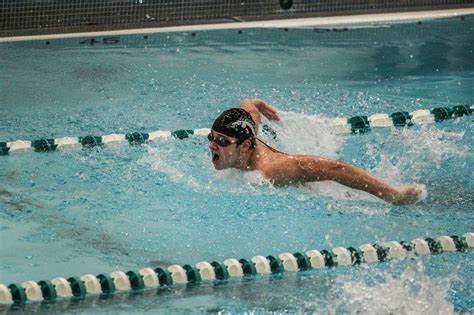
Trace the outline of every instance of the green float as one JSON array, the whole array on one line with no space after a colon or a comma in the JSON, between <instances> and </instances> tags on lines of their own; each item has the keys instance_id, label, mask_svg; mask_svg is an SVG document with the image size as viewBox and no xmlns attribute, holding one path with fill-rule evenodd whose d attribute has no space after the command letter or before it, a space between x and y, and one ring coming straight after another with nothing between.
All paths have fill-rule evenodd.
<instances>
[{"instance_id":1,"label":"green float","mask_svg":"<svg viewBox=\"0 0 474 315\"><path fill-rule=\"evenodd\" d=\"M462 252L467 252L468 248L469 248L467 243L465 239L458 236L452 235L454 236L451 236L456 247L457 251Z\"/></svg>"},{"instance_id":2,"label":"green float","mask_svg":"<svg viewBox=\"0 0 474 315\"><path fill-rule=\"evenodd\" d=\"M225 265L219 262L213 261L211 264L211 265L214 269L216 277L216 279L221 280L228 280L229 276L228 270L227 269Z\"/></svg>"},{"instance_id":3,"label":"green float","mask_svg":"<svg viewBox=\"0 0 474 315\"><path fill-rule=\"evenodd\" d=\"M352 133L363 133L371 130L369 123L368 117L366 116L355 116L348 119L348 124L350 124Z\"/></svg>"},{"instance_id":4,"label":"green float","mask_svg":"<svg viewBox=\"0 0 474 315\"><path fill-rule=\"evenodd\" d=\"M87 292L84 283L77 277L71 277L67 279L71 287L73 295L76 298L83 298L85 297Z\"/></svg>"},{"instance_id":5,"label":"green float","mask_svg":"<svg viewBox=\"0 0 474 315\"><path fill-rule=\"evenodd\" d=\"M199 284L201 281L201 276L198 270L194 267L188 264L186 265L184 265L183 268L186 272L187 277L189 285L190 284Z\"/></svg>"},{"instance_id":6,"label":"green float","mask_svg":"<svg viewBox=\"0 0 474 315\"><path fill-rule=\"evenodd\" d=\"M83 137L79 137L79 142L85 147L93 147L102 145L102 137L92 136L87 136Z\"/></svg>"},{"instance_id":7,"label":"green float","mask_svg":"<svg viewBox=\"0 0 474 315\"><path fill-rule=\"evenodd\" d=\"M52 301L56 299L57 297L57 293L55 287L51 282L46 280L42 280L37 283L41 289L42 293L43 299L47 301Z\"/></svg>"},{"instance_id":8,"label":"green float","mask_svg":"<svg viewBox=\"0 0 474 315\"><path fill-rule=\"evenodd\" d=\"M145 133L135 132L131 133L129 133L125 135L125 139L132 145L136 145L145 143L149 138L149 134Z\"/></svg>"},{"instance_id":9,"label":"green float","mask_svg":"<svg viewBox=\"0 0 474 315\"><path fill-rule=\"evenodd\" d=\"M96 277L99 281L103 294L114 294L116 290L115 284L110 276L106 274L100 274Z\"/></svg>"},{"instance_id":10,"label":"green float","mask_svg":"<svg viewBox=\"0 0 474 315\"><path fill-rule=\"evenodd\" d=\"M6 142L0 142L0 155L8 155L9 149Z\"/></svg>"},{"instance_id":11,"label":"green float","mask_svg":"<svg viewBox=\"0 0 474 315\"><path fill-rule=\"evenodd\" d=\"M382 262L386 261L388 257L389 248L385 247L382 246L378 244L374 244L373 247L375 248L377 255L379 261Z\"/></svg>"},{"instance_id":12,"label":"green float","mask_svg":"<svg viewBox=\"0 0 474 315\"><path fill-rule=\"evenodd\" d=\"M323 257L325 262L325 266L330 268L335 267L339 264L337 264L336 256L332 250L321 250L320 253L321 253Z\"/></svg>"},{"instance_id":13,"label":"green float","mask_svg":"<svg viewBox=\"0 0 474 315\"><path fill-rule=\"evenodd\" d=\"M394 126L401 127L405 126L406 125L410 126L414 124L412 123L411 122L411 117L408 111L400 111L400 112L396 112L391 114L390 116L394 125Z\"/></svg>"},{"instance_id":14,"label":"green float","mask_svg":"<svg viewBox=\"0 0 474 315\"><path fill-rule=\"evenodd\" d=\"M32 143L32 146L36 152L45 152L52 151L56 150L57 146L58 145L54 144L54 139L42 139L38 140L34 140Z\"/></svg>"},{"instance_id":15,"label":"green float","mask_svg":"<svg viewBox=\"0 0 474 315\"><path fill-rule=\"evenodd\" d=\"M439 254L443 252L443 249L441 243L437 240L430 238L426 238L425 240L427 243L432 254Z\"/></svg>"},{"instance_id":16,"label":"green float","mask_svg":"<svg viewBox=\"0 0 474 315\"><path fill-rule=\"evenodd\" d=\"M244 276L255 276L257 273L254 263L248 260L241 258L243 259L239 259L239 263L241 264Z\"/></svg>"},{"instance_id":17,"label":"green float","mask_svg":"<svg viewBox=\"0 0 474 315\"><path fill-rule=\"evenodd\" d=\"M434 117L435 121L437 122L449 119L453 117L454 111L452 108L446 107L441 107L439 108L435 108L429 111Z\"/></svg>"},{"instance_id":18,"label":"green float","mask_svg":"<svg viewBox=\"0 0 474 315\"><path fill-rule=\"evenodd\" d=\"M168 270L161 268L157 267L159 268L154 269L154 270L158 276L160 286L172 286L173 284L173 280L171 274Z\"/></svg>"},{"instance_id":19,"label":"green float","mask_svg":"<svg viewBox=\"0 0 474 315\"><path fill-rule=\"evenodd\" d=\"M141 290L144 288L144 284L142 276L137 272L135 271L127 271L126 274L128 276L132 290Z\"/></svg>"},{"instance_id":20,"label":"green float","mask_svg":"<svg viewBox=\"0 0 474 315\"><path fill-rule=\"evenodd\" d=\"M466 116L472 114L472 110L473 111L468 105L460 105L452 107L454 116L459 117Z\"/></svg>"},{"instance_id":21,"label":"green float","mask_svg":"<svg viewBox=\"0 0 474 315\"><path fill-rule=\"evenodd\" d=\"M305 253L298 252L293 254L293 256L296 258L299 270L302 271L311 269L311 263L309 258Z\"/></svg>"},{"instance_id":22,"label":"green float","mask_svg":"<svg viewBox=\"0 0 474 315\"><path fill-rule=\"evenodd\" d=\"M182 139L189 138L189 136L194 134L194 131L192 130L177 130L173 132L172 131L172 136L178 139Z\"/></svg>"},{"instance_id":23,"label":"green float","mask_svg":"<svg viewBox=\"0 0 474 315\"><path fill-rule=\"evenodd\" d=\"M272 274L276 274L284 272L284 267L282 261L278 257L270 256L266 256L267 260L269 261L270 267Z\"/></svg>"},{"instance_id":24,"label":"green float","mask_svg":"<svg viewBox=\"0 0 474 315\"><path fill-rule=\"evenodd\" d=\"M22 287L18 284L13 283L8 286L8 288L10 291L14 304L23 304L26 302L27 298L24 288Z\"/></svg>"},{"instance_id":25,"label":"green float","mask_svg":"<svg viewBox=\"0 0 474 315\"><path fill-rule=\"evenodd\" d=\"M352 263L353 265L357 265L361 263L363 260L363 255L362 251L358 248L353 247L349 247L346 249L350 252L351 256Z\"/></svg>"}]
</instances>

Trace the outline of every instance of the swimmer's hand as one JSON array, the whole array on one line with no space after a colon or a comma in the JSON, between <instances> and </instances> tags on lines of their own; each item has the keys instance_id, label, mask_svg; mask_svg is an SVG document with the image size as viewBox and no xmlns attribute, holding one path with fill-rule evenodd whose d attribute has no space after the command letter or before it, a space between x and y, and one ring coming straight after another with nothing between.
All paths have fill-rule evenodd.
<instances>
[{"instance_id":1,"label":"swimmer's hand","mask_svg":"<svg viewBox=\"0 0 474 315\"><path fill-rule=\"evenodd\" d=\"M414 204L423 199L424 191L421 186L415 185L404 185L406 186L401 186L396 189L397 193L393 194L391 200L388 201L392 203L392 204L399 205L401 205Z\"/></svg>"},{"instance_id":2,"label":"swimmer's hand","mask_svg":"<svg viewBox=\"0 0 474 315\"><path fill-rule=\"evenodd\" d=\"M279 122L280 118L277 112L276 108L275 108L264 101L259 99L246 99L242 101L240 106L251 114L255 122L259 124L260 120L257 114L261 114L270 120L275 120Z\"/></svg>"},{"instance_id":3,"label":"swimmer's hand","mask_svg":"<svg viewBox=\"0 0 474 315\"><path fill-rule=\"evenodd\" d=\"M279 121L280 119L276 109L272 106L261 100L257 99L255 104L260 113L270 120L275 120Z\"/></svg>"}]
</instances>

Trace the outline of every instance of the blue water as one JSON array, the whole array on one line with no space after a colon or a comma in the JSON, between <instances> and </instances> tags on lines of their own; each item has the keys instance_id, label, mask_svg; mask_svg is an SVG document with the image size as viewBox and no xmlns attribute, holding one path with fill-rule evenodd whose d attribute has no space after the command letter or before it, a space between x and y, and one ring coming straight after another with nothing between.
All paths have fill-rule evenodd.
<instances>
[{"instance_id":1,"label":"blue water","mask_svg":"<svg viewBox=\"0 0 474 315\"><path fill-rule=\"evenodd\" d=\"M273 188L257 174L230 170L218 172L212 168L205 138L161 141L143 145L0 156L0 283L6 283L161 266L256 256L386 241L474 232L473 209L474 174L472 116L413 128L372 131L363 135L336 135L325 125L328 118L474 103L474 41L474 16L453 19L319 31L311 29L259 29L160 34L88 39L84 38L0 44L0 141L198 128L209 127L220 112L247 97L260 97L282 110L282 122L269 124L278 134L277 140L262 136L277 148L293 153L316 154L353 163L394 184L417 183L427 185L428 199L414 206L394 207L367 195L329 183L317 183L302 187ZM356 311L373 313L404 312L446 313L473 312L473 253L434 256L398 263L291 274L241 283L238 279L218 286L208 284L191 290L177 287L168 292L147 291L140 295L120 295L111 300L88 300L77 303L61 302L43 309L90 313L223 311L236 312L311 312ZM42 310L39 305L28 305L24 311Z\"/></svg>"}]
</instances>

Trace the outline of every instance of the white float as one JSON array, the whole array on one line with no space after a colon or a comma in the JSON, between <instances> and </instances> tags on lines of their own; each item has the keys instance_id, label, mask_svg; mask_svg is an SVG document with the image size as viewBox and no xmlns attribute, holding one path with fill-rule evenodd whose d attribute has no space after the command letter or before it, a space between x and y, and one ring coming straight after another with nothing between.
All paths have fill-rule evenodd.
<instances>
[{"instance_id":1,"label":"white float","mask_svg":"<svg viewBox=\"0 0 474 315\"><path fill-rule=\"evenodd\" d=\"M62 138L54 139L54 144L58 146L56 149L62 150L60 149L70 149L81 146L77 137L64 137Z\"/></svg>"},{"instance_id":2,"label":"white float","mask_svg":"<svg viewBox=\"0 0 474 315\"><path fill-rule=\"evenodd\" d=\"M238 260L236 259L226 259L225 261L224 259L224 264L227 268L230 277L240 277L244 275L243 271L242 266Z\"/></svg>"},{"instance_id":3,"label":"white float","mask_svg":"<svg viewBox=\"0 0 474 315\"><path fill-rule=\"evenodd\" d=\"M159 285L159 279L156 273L153 269L149 268L143 268L139 270L140 275L142 276L145 287L158 287Z\"/></svg>"},{"instance_id":4,"label":"white float","mask_svg":"<svg viewBox=\"0 0 474 315\"><path fill-rule=\"evenodd\" d=\"M312 269L323 268L325 267L325 261L323 256L319 251L315 250L308 250L306 253L306 254L310 259Z\"/></svg>"},{"instance_id":5,"label":"white float","mask_svg":"<svg viewBox=\"0 0 474 315\"><path fill-rule=\"evenodd\" d=\"M36 282L32 281L26 281L22 283L22 287L25 289L25 293L28 300L33 301L42 301L43 299L43 295L40 287Z\"/></svg>"},{"instance_id":6,"label":"white float","mask_svg":"<svg viewBox=\"0 0 474 315\"><path fill-rule=\"evenodd\" d=\"M211 129L207 128L202 128L198 129L195 129L193 132L193 136L207 136L211 131Z\"/></svg>"},{"instance_id":7,"label":"white float","mask_svg":"<svg viewBox=\"0 0 474 315\"><path fill-rule=\"evenodd\" d=\"M352 132L351 125L347 123L347 118L335 118L330 121L329 126L333 129L336 134L341 134L350 133Z\"/></svg>"},{"instance_id":8,"label":"white float","mask_svg":"<svg viewBox=\"0 0 474 315\"><path fill-rule=\"evenodd\" d=\"M426 255L430 254L430 251L428 243L425 240L421 239L416 239L411 241L411 243L414 245L416 254L419 255Z\"/></svg>"},{"instance_id":9,"label":"white float","mask_svg":"<svg viewBox=\"0 0 474 315\"><path fill-rule=\"evenodd\" d=\"M433 123L435 121L434 117L435 116L431 114L429 110L423 109L408 113L413 117L411 117L411 121L414 123L419 124Z\"/></svg>"},{"instance_id":10,"label":"white float","mask_svg":"<svg viewBox=\"0 0 474 315\"><path fill-rule=\"evenodd\" d=\"M474 233L466 233L462 236L465 238L469 248L474 248Z\"/></svg>"},{"instance_id":11,"label":"white float","mask_svg":"<svg viewBox=\"0 0 474 315\"><path fill-rule=\"evenodd\" d=\"M51 282L55 287L56 292L58 297L65 297L65 298L73 296L72 289L69 282L64 278L60 277L53 279Z\"/></svg>"},{"instance_id":12,"label":"white float","mask_svg":"<svg viewBox=\"0 0 474 315\"><path fill-rule=\"evenodd\" d=\"M295 272L299 270L297 259L290 253L283 253L279 255L279 258L282 260L285 272L286 271Z\"/></svg>"},{"instance_id":13,"label":"white float","mask_svg":"<svg viewBox=\"0 0 474 315\"><path fill-rule=\"evenodd\" d=\"M31 141L16 140L18 141L8 142L7 143L7 147L9 147L9 153L14 153L27 152L32 150Z\"/></svg>"},{"instance_id":14,"label":"white float","mask_svg":"<svg viewBox=\"0 0 474 315\"><path fill-rule=\"evenodd\" d=\"M173 282L177 284L184 284L188 283L188 280L186 272L181 265L173 265L168 267L168 271L170 272L173 279Z\"/></svg>"},{"instance_id":15,"label":"white float","mask_svg":"<svg viewBox=\"0 0 474 315\"><path fill-rule=\"evenodd\" d=\"M358 247L363 252L364 260L365 262L370 263L379 261L376 249L370 244L364 244Z\"/></svg>"},{"instance_id":16,"label":"white float","mask_svg":"<svg viewBox=\"0 0 474 315\"><path fill-rule=\"evenodd\" d=\"M84 285L86 289L86 292L90 294L101 294L102 290L100 282L94 275L90 274L87 274L80 277L80 280L84 282Z\"/></svg>"},{"instance_id":17,"label":"white float","mask_svg":"<svg viewBox=\"0 0 474 315\"><path fill-rule=\"evenodd\" d=\"M110 275L114 282L115 286L118 290L126 291L131 289L131 284L129 278L124 272L120 271L114 271L116 272L112 272Z\"/></svg>"},{"instance_id":18,"label":"white float","mask_svg":"<svg viewBox=\"0 0 474 315\"><path fill-rule=\"evenodd\" d=\"M154 132L150 132L149 135L149 140L151 141L159 139L168 139L172 137L172 135L170 131L156 131Z\"/></svg>"},{"instance_id":19,"label":"white float","mask_svg":"<svg viewBox=\"0 0 474 315\"><path fill-rule=\"evenodd\" d=\"M352 263L351 253L346 248L342 247L337 247L332 250L335 255L336 253L336 260L338 264L339 265L351 265Z\"/></svg>"},{"instance_id":20,"label":"white float","mask_svg":"<svg viewBox=\"0 0 474 315\"><path fill-rule=\"evenodd\" d=\"M402 259L406 258L406 251L400 243L393 241L383 244L387 247L389 248L388 257L388 258L393 259Z\"/></svg>"},{"instance_id":21,"label":"white float","mask_svg":"<svg viewBox=\"0 0 474 315\"><path fill-rule=\"evenodd\" d=\"M199 271L202 280L215 280L216 278L215 272L213 267L212 266L209 262L204 261L196 264L196 267Z\"/></svg>"},{"instance_id":22,"label":"white float","mask_svg":"<svg viewBox=\"0 0 474 315\"><path fill-rule=\"evenodd\" d=\"M380 113L376 113L378 114L374 114L368 117L370 127L390 127L394 126L392 119L386 114Z\"/></svg>"},{"instance_id":23,"label":"white float","mask_svg":"<svg viewBox=\"0 0 474 315\"><path fill-rule=\"evenodd\" d=\"M158 278L158 276L154 270L150 268L143 268L139 270L140 275L141 275L143 280L143 284L148 288L154 288L160 285L160 281Z\"/></svg>"},{"instance_id":24,"label":"white float","mask_svg":"<svg viewBox=\"0 0 474 315\"><path fill-rule=\"evenodd\" d=\"M111 145L118 144L125 142L126 142L126 139L124 134L108 134L110 135L106 135L102 136L102 143Z\"/></svg>"},{"instance_id":25,"label":"white float","mask_svg":"<svg viewBox=\"0 0 474 315\"><path fill-rule=\"evenodd\" d=\"M271 273L271 268L269 263L265 256L255 256L252 258L252 262L256 265L255 266L257 273L266 274Z\"/></svg>"},{"instance_id":26,"label":"white float","mask_svg":"<svg viewBox=\"0 0 474 315\"><path fill-rule=\"evenodd\" d=\"M443 251L449 252L453 252L456 251L456 247L454 242L452 238L448 236L441 236L436 239L440 242Z\"/></svg>"},{"instance_id":27,"label":"white float","mask_svg":"<svg viewBox=\"0 0 474 315\"><path fill-rule=\"evenodd\" d=\"M6 285L0 284L0 304L11 304L13 303L13 299L10 291Z\"/></svg>"}]
</instances>

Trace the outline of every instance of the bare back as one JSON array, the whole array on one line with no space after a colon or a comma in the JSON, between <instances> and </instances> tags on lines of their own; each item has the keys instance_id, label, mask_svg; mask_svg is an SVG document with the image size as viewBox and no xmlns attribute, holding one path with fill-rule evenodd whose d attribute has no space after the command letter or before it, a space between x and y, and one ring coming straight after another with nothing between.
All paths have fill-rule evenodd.
<instances>
[{"instance_id":1,"label":"bare back","mask_svg":"<svg viewBox=\"0 0 474 315\"><path fill-rule=\"evenodd\" d=\"M301 182L314 181L319 179L308 179L300 170L305 161L315 160L319 158L315 156L299 155L291 155L278 150L272 147L259 139L257 141L257 148L254 157L254 169L261 172L265 178L270 179L274 185L289 185Z\"/></svg>"},{"instance_id":2,"label":"bare back","mask_svg":"<svg viewBox=\"0 0 474 315\"><path fill-rule=\"evenodd\" d=\"M315 181L329 180L334 181L351 188L365 191L378 197L388 202L396 204L408 204L415 203L422 192L421 188L415 185L410 185L394 187L372 175L368 172L345 162L336 160L325 159L318 156L304 155L290 155L277 150L258 139L256 148L250 159L250 168L246 168L260 171L264 176L276 185L287 185ZM250 113L256 125L256 129L257 133L260 122L260 114L264 115L267 119L279 121L280 119L276 109L263 101L258 99L248 99L241 102L241 108Z\"/></svg>"}]
</instances>

